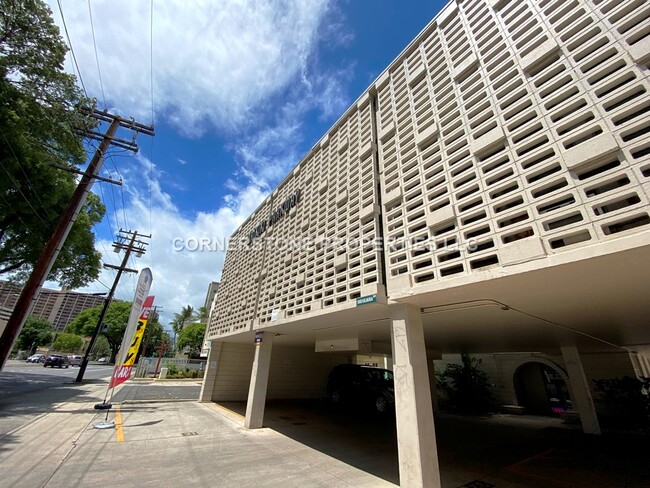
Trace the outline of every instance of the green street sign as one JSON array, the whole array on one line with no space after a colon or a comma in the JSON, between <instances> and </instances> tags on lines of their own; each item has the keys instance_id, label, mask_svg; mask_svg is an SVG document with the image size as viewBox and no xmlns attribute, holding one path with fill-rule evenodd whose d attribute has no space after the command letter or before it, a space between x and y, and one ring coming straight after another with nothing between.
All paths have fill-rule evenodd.
<instances>
[{"instance_id":1,"label":"green street sign","mask_svg":"<svg viewBox=\"0 0 650 488\"><path fill-rule=\"evenodd\" d=\"M374 303L378 302L377 301L377 294L373 294L366 296L357 298L356 301L356 306L359 306Z\"/></svg>"}]
</instances>

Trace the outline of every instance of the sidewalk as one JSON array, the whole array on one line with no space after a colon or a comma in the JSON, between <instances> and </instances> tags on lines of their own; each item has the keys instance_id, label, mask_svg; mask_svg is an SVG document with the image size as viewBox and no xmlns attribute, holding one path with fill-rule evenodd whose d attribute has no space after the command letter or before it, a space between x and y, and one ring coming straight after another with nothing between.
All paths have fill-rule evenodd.
<instances>
[{"instance_id":1,"label":"sidewalk","mask_svg":"<svg viewBox=\"0 0 650 488\"><path fill-rule=\"evenodd\" d=\"M6 403L0 411L0 488L149 486L154 487L325 487L394 488L398 480L395 424L393 418L375 419L333 412L325 405L306 402L269 402L264 429L248 430L243 428L244 403L204 404L181 399L186 383L135 385L129 382L119 387L114 399L125 399L111 410L108 418L116 421L116 429L98 430L92 427L106 416L92 407L102 400L106 385L104 381L80 385L68 384L43 392L21 395L19 402ZM475 488L577 488L650 487L650 471L645 452L648 436L633 434L585 436L575 427L563 425L560 420L537 417L498 415L488 418L466 417L446 414L438 416L436 424L442 480L444 488L470 487Z\"/></svg>"},{"instance_id":2,"label":"sidewalk","mask_svg":"<svg viewBox=\"0 0 650 488\"><path fill-rule=\"evenodd\" d=\"M137 486L175 487L236 486L240 488L253 487L381 487L394 485L317 451L269 429L252 431L244 429L239 415L214 405L206 405L193 402L137 402L115 407L108 416L118 424L116 429L98 430L93 428L93 424L103 419L104 413L93 410L93 405L102 399L105 385L83 385L83 394L72 401L51 404L51 410L40 412L28 423L0 437L0 464L3 468L0 487L17 488L82 486L86 487Z\"/></svg>"}]
</instances>

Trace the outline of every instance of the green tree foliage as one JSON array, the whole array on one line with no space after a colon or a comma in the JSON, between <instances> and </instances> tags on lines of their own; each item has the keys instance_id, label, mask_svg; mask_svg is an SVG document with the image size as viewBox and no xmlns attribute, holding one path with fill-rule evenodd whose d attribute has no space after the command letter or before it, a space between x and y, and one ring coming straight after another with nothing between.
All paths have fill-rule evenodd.
<instances>
[{"instance_id":1,"label":"green tree foliage","mask_svg":"<svg viewBox=\"0 0 650 488\"><path fill-rule=\"evenodd\" d=\"M493 410L493 398L488 376L481 368L481 360L461 353L461 364L448 364L443 372L436 374L436 386L445 393L449 407L468 413L484 413Z\"/></svg>"},{"instance_id":2,"label":"green tree foliage","mask_svg":"<svg viewBox=\"0 0 650 488\"><path fill-rule=\"evenodd\" d=\"M33 316L27 317L27 319L16 341L15 348L22 350L27 350L31 354L35 351L36 347L41 346L49 345L53 339L54 330L50 322L44 319Z\"/></svg>"},{"instance_id":3,"label":"green tree foliage","mask_svg":"<svg viewBox=\"0 0 650 488\"><path fill-rule=\"evenodd\" d=\"M206 324L200 323L194 323L183 328L180 332L178 337L177 346L179 351L187 348L188 357L198 357L201 349L206 328Z\"/></svg>"},{"instance_id":4,"label":"green tree foliage","mask_svg":"<svg viewBox=\"0 0 650 488\"><path fill-rule=\"evenodd\" d=\"M88 158L79 131L94 127L97 121L88 115L94 101L86 98L76 85L74 76L63 72L63 63L67 49L51 16L51 11L42 0L0 0L0 274L11 273L18 281L25 278L37 260L59 217L67 205L76 186L76 177L72 173L53 168L50 164L69 166L82 164ZM89 195L48 278L73 288L97 279L100 267L100 255L94 248L93 225L101 221L105 213L105 207L95 195Z\"/></svg>"},{"instance_id":5,"label":"green tree foliage","mask_svg":"<svg viewBox=\"0 0 650 488\"><path fill-rule=\"evenodd\" d=\"M102 357L109 357L111 352L110 346L106 338L101 334L97 339L95 343L91 357L92 359L96 360Z\"/></svg>"},{"instance_id":6,"label":"green tree foliage","mask_svg":"<svg viewBox=\"0 0 650 488\"><path fill-rule=\"evenodd\" d=\"M192 306L188 305L183 307L180 313L175 313L174 318L171 323L174 333L178 335L185 326L196 318L196 314Z\"/></svg>"},{"instance_id":7,"label":"green tree foliage","mask_svg":"<svg viewBox=\"0 0 650 488\"><path fill-rule=\"evenodd\" d=\"M171 342L169 336L159 321L159 316L155 309L150 313L139 355L144 355L144 357L150 357L157 356L158 352L155 348L162 344L163 340L165 340L168 346Z\"/></svg>"},{"instance_id":8,"label":"green tree foliage","mask_svg":"<svg viewBox=\"0 0 650 488\"><path fill-rule=\"evenodd\" d=\"M131 302L114 301L110 305L104 318L103 323L109 326L107 330L101 334L108 340L111 351L110 362L114 363L118 349L121 343L127 325L131 307ZM78 315L66 328L66 332L84 336L91 336L96 326L103 304L98 306L85 310Z\"/></svg>"},{"instance_id":9,"label":"green tree foliage","mask_svg":"<svg viewBox=\"0 0 650 488\"><path fill-rule=\"evenodd\" d=\"M634 377L624 376L617 378L594 380L594 389L597 394L595 401L601 406L599 418L605 426L618 428L650 430L650 378L639 379Z\"/></svg>"},{"instance_id":10,"label":"green tree foliage","mask_svg":"<svg viewBox=\"0 0 650 488\"><path fill-rule=\"evenodd\" d=\"M206 323L209 316L209 311L206 306L201 306L198 310L196 314L197 319L202 323Z\"/></svg>"},{"instance_id":11,"label":"green tree foliage","mask_svg":"<svg viewBox=\"0 0 650 488\"><path fill-rule=\"evenodd\" d=\"M83 346L84 342L82 337L75 334L67 333L61 333L57 335L57 336L52 347L52 349L59 352L76 353L80 351Z\"/></svg>"}]
</instances>

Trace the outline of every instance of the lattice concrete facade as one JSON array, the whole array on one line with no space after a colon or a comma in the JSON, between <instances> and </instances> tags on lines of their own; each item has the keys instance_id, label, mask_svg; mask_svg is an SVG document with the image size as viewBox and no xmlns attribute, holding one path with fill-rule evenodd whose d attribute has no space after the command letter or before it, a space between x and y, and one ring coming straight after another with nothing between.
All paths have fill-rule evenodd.
<instances>
[{"instance_id":1,"label":"lattice concrete facade","mask_svg":"<svg viewBox=\"0 0 650 488\"><path fill-rule=\"evenodd\" d=\"M219 299L209 330L210 339L356 306L356 299L376 293L379 304L388 297L437 289L462 276L488 280L491 271L537 261L542 268L547 256L583 248L587 257L600 243L649 230L648 200L650 193L650 5L644 0L460 0L449 3L346 113L232 237L239 244L227 253ZM307 245L290 251L269 242L269 238L306 241ZM337 245L337 239L354 244L354 248Z\"/></svg>"}]
</instances>

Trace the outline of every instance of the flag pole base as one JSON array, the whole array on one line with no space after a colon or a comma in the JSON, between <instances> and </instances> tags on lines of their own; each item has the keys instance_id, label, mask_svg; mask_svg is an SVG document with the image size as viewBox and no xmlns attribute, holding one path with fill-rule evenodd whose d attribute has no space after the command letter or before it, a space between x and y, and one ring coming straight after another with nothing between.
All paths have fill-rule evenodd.
<instances>
[{"instance_id":1,"label":"flag pole base","mask_svg":"<svg viewBox=\"0 0 650 488\"><path fill-rule=\"evenodd\" d=\"M95 404L94 409L101 410L107 410L112 408L112 404L109 402L107 403L105 403Z\"/></svg>"},{"instance_id":2,"label":"flag pole base","mask_svg":"<svg viewBox=\"0 0 650 488\"><path fill-rule=\"evenodd\" d=\"M115 428L115 422L111 421L112 422L100 422L96 423L93 427L96 429L111 429Z\"/></svg>"}]
</instances>

